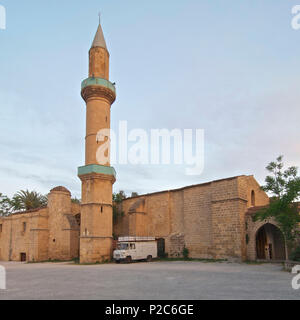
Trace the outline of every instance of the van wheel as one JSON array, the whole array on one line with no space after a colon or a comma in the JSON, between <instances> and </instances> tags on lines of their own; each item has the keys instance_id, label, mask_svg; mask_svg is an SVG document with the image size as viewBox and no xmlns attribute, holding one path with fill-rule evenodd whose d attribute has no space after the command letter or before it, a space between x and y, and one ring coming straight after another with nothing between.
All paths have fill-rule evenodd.
<instances>
[{"instance_id":1,"label":"van wheel","mask_svg":"<svg viewBox=\"0 0 300 320\"><path fill-rule=\"evenodd\" d=\"M131 256L126 257L126 261L125 259L126 263L131 263L132 261L132 260Z\"/></svg>"},{"instance_id":2,"label":"van wheel","mask_svg":"<svg viewBox=\"0 0 300 320\"><path fill-rule=\"evenodd\" d=\"M150 254L147 258L147 262L151 262L152 260L152 256Z\"/></svg>"}]
</instances>

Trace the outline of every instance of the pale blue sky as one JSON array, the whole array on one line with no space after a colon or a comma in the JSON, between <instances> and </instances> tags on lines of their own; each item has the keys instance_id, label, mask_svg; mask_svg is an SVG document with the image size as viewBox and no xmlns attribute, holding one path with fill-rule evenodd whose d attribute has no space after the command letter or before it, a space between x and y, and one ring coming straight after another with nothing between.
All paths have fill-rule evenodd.
<instances>
[{"instance_id":1,"label":"pale blue sky","mask_svg":"<svg viewBox=\"0 0 300 320\"><path fill-rule=\"evenodd\" d=\"M225 0L186 0L142 1L134 0L98 1L94 0L78 1L65 0L55 1L34 1L0 0L7 10L7 30L0 30L0 192L10 195L21 189L34 189L43 193L58 185L63 185L70 189L75 196L80 197L80 181L77 177L77 167L84 164L85 105L80 96L80 83L87 76L88 52L97 28L98 11L102 11L102 24L111 58L111 81L117 83L118 97L112 108L112 127L116 128L120 120L128 120L130 128L180 128L205 129L205 170L201 176L188 177L180 166L115 166L119 177L114 190L124 189L128 193L135 191L142 193L179 187L242 174L254 174L260 183L264 181L266 164L280 154L284 154L289 165L300 165L299 130L300 106L299 74L300 66L300 32L291 28L291 8L300 1L294 0Z\"/></svg>"}]
</instances>

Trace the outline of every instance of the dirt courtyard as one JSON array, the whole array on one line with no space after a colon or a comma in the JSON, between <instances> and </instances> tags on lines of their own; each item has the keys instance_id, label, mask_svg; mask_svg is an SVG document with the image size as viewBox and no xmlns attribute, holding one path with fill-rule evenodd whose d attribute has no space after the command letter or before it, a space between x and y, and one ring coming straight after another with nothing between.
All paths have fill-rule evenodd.
<instances>
[{"instance_id":1,"label":"dirt courtyard","mask_svg":"<svg viewBox=\"0 0 300 320\"><path fill-rule=\"evenodd\" d=\"M6 268L7 290L0 290L0 300L12 299L17 300L31 299L36 300L58 300L65 299L80 300L84 299L119 300L181 300L236 299L300 299L300 290L294 290L291 285L292 274L282 271L282 264L271 264L253 265L233 263L178 262L160 262L127 264L79 265L68 263L48 263L34 264L7 262L0 262Z\"/></svg>"}]
</instances>

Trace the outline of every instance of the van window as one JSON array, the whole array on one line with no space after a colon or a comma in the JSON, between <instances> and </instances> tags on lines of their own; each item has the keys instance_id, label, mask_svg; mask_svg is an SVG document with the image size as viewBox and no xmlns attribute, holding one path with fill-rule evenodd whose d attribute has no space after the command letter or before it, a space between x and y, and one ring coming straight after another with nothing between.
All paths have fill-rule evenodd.
<instances>
[{"instance_id":1,"label":"van window","mask_svg":"<svg viewBox=\"0 0 300 320\"><path fill-rule=\"evenodd\" d=\"M130 249L133 250L136 248L135 244L133 243L130 244Z\"/></svg>"},{"instance_id":2,"label":"van window","mask_svg":"<svg viewBox=\"0 0 300 320\"><path fill-rule=\"evenodd\" d=\"M118 245L118 249L121 250L128 250L128 243L119 243Z\"/></svg>"}]
</instances>

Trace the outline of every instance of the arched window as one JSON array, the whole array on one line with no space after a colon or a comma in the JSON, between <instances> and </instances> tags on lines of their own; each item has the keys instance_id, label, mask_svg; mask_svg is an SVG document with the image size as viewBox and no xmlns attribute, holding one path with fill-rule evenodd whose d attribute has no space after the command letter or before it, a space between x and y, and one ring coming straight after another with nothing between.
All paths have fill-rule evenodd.
<instances>
[{"instance_id":1,"label":"arched window","mask_svg":"<svg viewBox=\"0 0 300 320\"><path fill-rule=\"evenodd\" d=\"M255 194L254 190L252 190L251 195L251 206L254 207L255 205Z\"/></svg>"}]
</instances>

